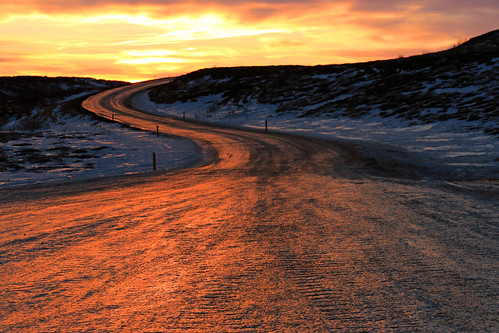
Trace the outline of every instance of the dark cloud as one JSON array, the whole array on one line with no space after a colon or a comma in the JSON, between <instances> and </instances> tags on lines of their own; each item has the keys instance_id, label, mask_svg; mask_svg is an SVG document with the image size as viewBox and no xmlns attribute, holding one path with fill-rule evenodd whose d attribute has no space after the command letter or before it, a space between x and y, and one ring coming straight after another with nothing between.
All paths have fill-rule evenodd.
<instances>
[{"instance_id":1,"label":"dark cloud","mask_svg":"<svg viewBox=\"0 0 499 333\"><path fill-rule=\"evenodd\" d=\"M375 12L380 11L378 12L393 11L397 11L408 6L417 4L421 4L421 1L403 0L398 1L396 0L377 1L363 0L354 0L350 1L352 5L351 9L355 11Z\"/></svg>"},{"instance_id":2,"label":"dark cloud","mask_svg":"<svg viewBox=\"0 0 499 333\"><path fill-rule=\"evenodd\" d=\"M496 0L477 0L473 1L465 0L423 0L419 1L411 0L385 0L381 1L363 0L352 0L352 9L358 11L387 11L391 12L394 11L405 10L410 7L415 8L421 8L417 11L430 12L434 11L441 12L445 12L462 9L491 8L498 10L499 6Z\"/></svg>"},{"instance_id":3,"label":"dark cloud","mask_svg":"<svg viewBox=\"0 0 499 333\"><path fill-rule=\"evenodd\" d=\"M352 4L351 11L365 16L359 22L362 26L386 31L389 29L402 31L408 27L419 31L422 38L427 34L454 36L455 38L470 37L497 29L497 20L499 16L499 6L496 0L477 0L473 1L465 0L424 0L420 1L408 0L388 0L384 1L354 0ZM387 16L375 14L389 14Z\"/></svg>"},{"instance_id":4,"label":"dark cloud","mask_svg":"<svg viewBox=\"0 0 499 333\"><path fill-rule=\"evenodd\" d=\"M248 17L253 20L257 20L266 19L278 13L280 11L276 8L268 7L258 7L260 8L255 8L247 9L245 15L247 17Z\"/></svg>"}]
</instances>

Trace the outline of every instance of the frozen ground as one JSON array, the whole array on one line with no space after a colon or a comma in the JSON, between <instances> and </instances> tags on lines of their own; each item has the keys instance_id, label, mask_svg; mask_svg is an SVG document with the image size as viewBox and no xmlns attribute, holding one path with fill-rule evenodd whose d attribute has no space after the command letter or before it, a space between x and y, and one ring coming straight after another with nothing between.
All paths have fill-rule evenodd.
<instances>
[{"instance_id":1,"label":"frozen ground","mask_svg":"<svg viewBox=\"0 0 499 333\"><path fill-rule=\"evenodd\" d=\"M118 175L129 174L152 171L152 153L156 152L158 169L162 170L182 168L193 164L198 161L197 147L190 141L178 138L162 136L158 138L154 133L144 132L126 128L118 124L98 121L88 116L64 116L55 123L50 123L42 130L27 132L0 132L2 140L0 153L2 158L3 166L0 176L0 188L14 186Z\"/></svg>"},{"instance_id":2,"label":"frozen ground","mask_svg":"<svg viewBox=\"0 0 499 333\"><path fill-rule=\"evenodd\" d=\"M267 119L269 130L289 132L345 140L356 146L359 151L376 159L377 163L394 163L393 161L410 161L415 164L423 165L435 175L444 175L456 179L497 179L499 172L499 156L498 139L481 131L470 130L463 126L474 126L469 122L449 121L409 126L407 121L372 116L359 119L343 118L309 117L297 118L294 114L276 113L276 105L263 105L251 102L243 107L220 105L216 103L220 96L207 96L189 103L160 104L152 103L145 92L134 98L133 105L139 109L159 114L180 117L185 113L187 118L213 122L234 126L243 126L263 129ZM138 173L152 170L152 152L156 152L159 169L178 169L194 164L199 160L198 147L189 141L177 138L162 136L158 138L152 133L137 131L116 124L98 121L86 116L59 116L58 122L51 122L42 130L31 132L18 132L14 135L2 135L1 158L8 161L0 172L0 188L12 186Z\"/></svg>"},{"instance_id":3,"label":"frozen ground","mask_svg":"<svg viewBox=\"0 0 499 333\"><path fill-rule=\"evenodd\" d=\"M233 105L220 105L216 102L222 97L212 95L199 98L196 102L165 104L152 103L145 91L134 99L133 104L136 108L159 114L180 117L185 113L185 117L235 126L244 126L263 129L267 119L269 130L280 131L345 140L354 145L364 154L389 163L395 160L405 160L422 166L435 176L449 176L455 179L497 179L499 174L499 155L498 138L492 135L487 135L478 130L472 130L475 123L455 120L443 121L428 124L410 125L408 121L374 116L355 119L350 118L308 117L297 118L296 114L276 113L277 105L263 105L251 102L242 107Z\"/></svg>"},{"instance_id":4,"label":"frozen ground","mask_svg":"<svg viewBox=\"0 0 499 333\"><path fill-rule=\"evenodd\" d=\"M282 137L228 129L196 132L194 125L155 119L149 123L137 117L131 123L148 128L158 122L165 128L172 128L174 123L187 135L214 144L220 151L219 162L178 174L157 175L154 182L130 182L127 178L106 179L98 186L81 182L62 187L0 191L0 233L1 237L0 266L0 331L213 331L295 331L304 332L351 331L498 332L497 273L498 262L497 221L497 191L442 185L440 181L411 181L372 177L347 177L352 174L333 166L344 161L336 148L298 137ZM121 96L108 92L92 105L94 110L102 112L109 104L125 112L124 96L140 87L128 87Z\"/></svg>"}]
</instances>

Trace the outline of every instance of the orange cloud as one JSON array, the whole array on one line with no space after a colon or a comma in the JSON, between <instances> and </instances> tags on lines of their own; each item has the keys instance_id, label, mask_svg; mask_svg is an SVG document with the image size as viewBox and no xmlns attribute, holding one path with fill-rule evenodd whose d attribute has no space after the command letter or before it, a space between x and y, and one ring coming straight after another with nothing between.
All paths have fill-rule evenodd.
<instances>
[{"instance_id":1,"label":"orange cloud","mask_svg":"<svg viewBox=\"0 0 499 333\"><path fill-rule=\"evenodd\" d=\"M494 29L499 11L489 0L475 1L473 9L463 1L457 1L464 7L454 6L444 7L441 2L427 0L416 5L411 1L391 1L376 3L367 0L349 1L296 1L284 0L262 1L182 1L178 0L114 1L103 0L57 1L20 0L16 2L0 1L3 10L0 14L0 75L55 75L88 76L136 81L156 77L177 75L204 67L223 66L297 64L311 65L373 60L408 55L445 48L465 36L469 37ZM475 17L464 13L465 6L469 12L482 15Z\"/></svg>"}]
</instances>

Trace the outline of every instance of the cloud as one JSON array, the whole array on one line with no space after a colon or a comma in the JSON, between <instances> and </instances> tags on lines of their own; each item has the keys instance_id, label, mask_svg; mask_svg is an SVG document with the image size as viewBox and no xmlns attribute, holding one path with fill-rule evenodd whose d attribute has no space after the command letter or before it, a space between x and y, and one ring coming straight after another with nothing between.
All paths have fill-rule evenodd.
<instances>
[{"instance_id":1,"label":"cloud","mask_svg":"<svg viewBox=\"0 0 499 333\"><path fill-rule=\"evenodd\" d=\"M6 51L6 48L13 45L12 42L5 40L0 40L0 45L2 45L4 50L0 50L0 63L8 63L18 61L18 59L23 55L21 54L23 53Z\"/></svg>"},{"instance_id":2,"label":"cloud","mask_svg":"<svg viewBox=\"0 0 499 333\"><path fill-rule=\"evenodd\" d=\"M256 8L274 7L278 6L282 8L285 6L303 5L303 1L293 0L270 0L266 1L250 0L236 0L232 1L226 0L214 0L210 1L198 0L190 0L186 1L180 0L122 0L118 2L115 0L76 0L72 1L54 0L50 1L42 0L17 0L16 2L0 0L4 12L13 12L17 9L26 11L26 9L47 13L64 12L68 13L106 7L110 8L137 7L146 7L179 8L183 7L188 8L196 8L199 10L205 10L211 8L219 8L224 7L229 8L258 7ZM305 5L309 6L313 6L319 3L324 3L328 1L320 0L309 0Z\"/></svg>"},{"instance_id":3,"label":"cloud","mask_svg":"<svg viewBox=\"0 0 499 333\"><path fill-rule=\"evenodd\" d=\"M176 75L204 67L241 65L318 64L374 60L437 50L448 47L464 37L471 37L497 28L498 6L491 0L464 1L436 0L393 0L379 1L365 0L313 1L293 0L188 0L77 0L73 1L51 0L0 0L0 38L3 51L0 57L10 63L0 67L0 76L15 73L70 75L94 76L132 80L151 78L155 75Z\"/></svg>"},{"instance_id":4,"label":"cloud","mask_svg":"<svg viewBox=\"0 0 499 333\"><path fill-rule=\"evenodd\" d=\"M53 15L84 15L89 17L101 15L117 15L121 14L132 15L140 14L153 19L166 19L185 16L194 17L202 16L207 13L214 13L247 24L265 24L272 20L291 20L308 17L310 13L318 12L328 15L328 9L332 6L348 3L345 1L335 1L313 0L309 1L287 0L270 0L266 1L256 0L238 0L234 1L222 0L203 1L199 0L190 0L186 1L178 0L146 0L142 1L132 0L119 1L113 0L88 0L66 1L54 0L50 1L34 0L18 0L14 3L0 0L3 9L0 13L0 19L16 15L23 15L35 13Z\"/></svg>"},{"instance_id":5,"label":"cloud","mask_svg":"<svg viewBox=\"0 0 499 333\"><path fill-rule=\"evenodd\" d=\"M11 63L16 61L16 58L10 57L1 57L0 55L0 63Z\"/></svg>"},{"instance_id":6,"label":"cloud","mask_svg":"<svg viewBox=\"0 0 499 333\"><path fill-rule=\"evenodd\" d=\"M103 14L141 14L152 19L164 19L184 16L197 17L209 13L215 13L246 24L267 24L273 20L305 23L314 25L318 23L332 27L339 21L348 20L352 23L381 29L390 27L394 29L406 26L414 28L418 25L424 26L424 30L430 30L451 33L454 28L459 30L454 34L462 34L467 30L473 35L485 32L496 28L499 15L499 7L496 0L477 0L473 1L463 0L389 0L383 1L361 0L338 0L334 1L316 0L305 1L301 0L210 0L206 1L194 0L79 0L72 1L52 0L24 0L10 1L0 0L3 9L0 16L30 13L30 12L67 15L77 14L91 16ZM339 14L336 8L342 8Z\"/></svg>"},{"instance_id":7,"label":"cloud","mask_svg":"<svg viewBox=\"0 0 499 333\"><path fill-rule=\"evenodd\" d=\"M388 11L390 12L409 9L407 8L435 11L444 12L458 8L463 9L469 9L482 7L497 9L497 0L478 0L474 1L464 0L388 0L379 1L365 0L353 0L349 2L352 4L352 9L358 11L367 11L371 12L380 11L384 12Z\"/></svg>"}]
</instances>

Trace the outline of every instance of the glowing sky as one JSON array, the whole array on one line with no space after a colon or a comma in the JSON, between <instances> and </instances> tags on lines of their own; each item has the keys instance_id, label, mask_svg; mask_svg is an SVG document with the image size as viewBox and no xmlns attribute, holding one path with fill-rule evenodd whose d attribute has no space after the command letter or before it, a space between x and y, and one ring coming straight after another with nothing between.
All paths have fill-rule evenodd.
<instances>
[{"instance_id":1,"label":"glowing sky","mask_svg":"<svg viewBox=\"0 0 499 333\"><path fill-rule=\"evenodd\" d=\"M132 0L124 1L102 0L8 0L0 0L0 76L21 75L78 76L135 81L176 75L207 67L224 66L298 64L308 65L353 62L392 58L445 49L460 41L498 28L499 6L497 0L402 0L398 1L350 0L339 1L245 0L182 1L178 0Z\"/></svg>"}]
</instances>

